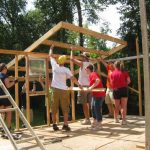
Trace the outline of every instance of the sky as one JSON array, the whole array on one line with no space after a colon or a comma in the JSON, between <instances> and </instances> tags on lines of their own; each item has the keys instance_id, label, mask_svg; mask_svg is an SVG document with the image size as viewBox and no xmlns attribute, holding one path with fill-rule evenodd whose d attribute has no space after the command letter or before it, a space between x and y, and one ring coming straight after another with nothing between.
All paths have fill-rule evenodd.
<instances>
[{"instance_id":1,"label":"sky","mask_svg":"<svg viewBox=\"0 0 150 150\"><path fill-rule=\"evenodd\" d=\"M120 18L120 14L118 13L116 7L118 6L110 5L107 9L100 13L100 19L101 17L104 21L109 23L109 28L110 28L112 32L110 33L109 34L109 35L114 37L119 38L118 34L117 36L117 31L119 28L121 23ZM101 25L102 27L102 22L98 23L100 24L94 25L92 25L88 28L90 29L94 31L95 31L99 32L100 30ZM33 4L34 0L28 0L27 10L34 9L34 5ZM109 43L110 45L112 44L110 43Z\"/></svg>"}]
</instances>

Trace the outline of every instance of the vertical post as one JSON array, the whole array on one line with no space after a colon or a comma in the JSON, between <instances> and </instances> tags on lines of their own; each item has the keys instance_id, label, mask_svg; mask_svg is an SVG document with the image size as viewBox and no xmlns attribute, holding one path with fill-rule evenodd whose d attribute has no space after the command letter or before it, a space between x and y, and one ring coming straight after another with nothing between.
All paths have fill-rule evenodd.
<instances>
[{"instance_id":1,"label":"vertical post","mask_svg":"<svg viewBox=\"0 0 150 150\"><path fill-rule=\"evenodd\" d=\"M97 64L97 71L100 76L101 68L100 63L98 61Z\"/></svg>"},{"instance_id":2,"label":"vertical post","mask_svg":"<svg viewBox=\"0 0 150 150\"><path fill-rule=\"evenodd\" d=\"M15 101L18 107L19 107L19 90L18 83L16 83L15 86ZM18 55L16 55L15 58L15 79L18 79ZM17 110L16 113L16 130L19 130L19 114Z\"/></svg>"},{"instance_id":3,"label":"vertical post","mask_svg":"<svg viewBox=\"0 0 150 150\"><path fill-rule=\"evenodd\" d=\"M72 121L75 121L75 98L74 91L71 91L71 97L72 111ZM74 77L74 65L72 61L70 61L70 65L71 71ZM71 81L71 87L75 86L74 85L73 81L72 83ZM71 52L70 56L73 56L73 52L71 49Z\"/></svg>"},{"instance_id":4,"label":"vertical post","mask_svg":"<svg viewBox=\"0 0 150 150\"><path fill-rule=\"evenodd\" d=\"M25 79L27 80L25 81L26 87L26 116L29 123L30 123L30 102L29 89L29 58L27 54L26 59L26 75Z\"/></svg>"},{"instance_id":5,"label":"vertical post","mask_svg":"<svg viewBox=\"0 0 150 150\"><path fill-rule=\"evenodd\" d=\"M142 97L141 84L141 75L140 71L141 73L140 68L140 64L139 51L138 36L136 39L136 46L137 60L137 65L138 79L138 86L139 96L138 94L139 100L139 115L142 116Z\"/></svg>"},{"instance_id":6,"label":"vertical post","mask_svg":"<svg viewBox=\"0 0 150 150\"><path fill-rule=\"evenodd\" d=\"M145 138L146 150L149 150L150 148L150 120L149 116L150 112L150 99L149 101L150 97L150 76L149 59L149 54L148 41L147 24L147 20L145 4L145 0L139 0L140 10L141 27L142 33L142 40L143 56L143 63L144 67L143 65L144 71L144 89L145 105L145 118L146 122L145 131Z\"/></svg>"},{"instance_id":7,"label":"vertical post","mask_svg":"<svg viewBox=\"0 0 150 150\"><path fill-rule=\"evenodd\" d=\"M47 124L49 127L50 123L50 104L51 106L50 102L49 89L50 85L49 76L49 69L48 65L49 67L48 63L48 59L47 58L45 59L46 63L46 72L45 76L46 74L45 81L45 88L46 96L45 94L46 106L46 110L47 114L46 112L47 116Z\"/></svg>"}]
</instances>

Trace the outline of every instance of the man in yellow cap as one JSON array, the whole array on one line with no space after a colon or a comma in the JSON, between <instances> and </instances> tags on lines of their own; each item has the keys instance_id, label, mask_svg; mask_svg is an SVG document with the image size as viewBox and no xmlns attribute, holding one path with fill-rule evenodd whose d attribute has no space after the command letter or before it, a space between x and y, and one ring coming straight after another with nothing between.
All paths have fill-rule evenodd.
<instances>
[{"instance_id":1,"label":"man in yellow cap","mask_svg":"<svg viewBox=\"0 0 150 150\"><path fill-rule=\"evenodd\" d=\"M50 60L52 68L52 72L53 74L51 86L53 90L53 94L52 111L52 115L53 127L54 131L60 130L59 129L56 123L56 115L60 104L64 117L64 124L62 128L62 130L70 131L70 127L68 125L68 117L69 109L70 99L68 91L67 93L67 88L68 88L66 84L66 80L69 79L70 79L81 88L82 88L76 78L74 77L69 69L70 68L64 67L64 63L65 63L67 58L65 57L67 56L63 55L59 57L57 63L56 61L53 57L52 55L53 53L53 48L54 46L52 45L49 52Z\"/></svg>"},{"instance_id":2,"label":"man in yellow cap","mask_svg":"<svg viewBox=\"0 0 150 150\"><path fill-rule=\"evenodd\" d=\"M82 87L89 87L90 82L89 81L89 76L86 71L85 69L87 69L85 68L91 64L92 65L91 61L90 63L89 60L90 54L88 52L84 52L81 54L82 60L78 60L73 57L71 57L71 61L72 61L77 65L80 67L79 70L79 76L78 81ZM82 104L83 108L83 110L85 118L83 122L80 123L83 125L89 125L91 124L89 112L90 97L90 93L88 92L81 91L81 93L79 90L78 95L78 104Z\"/></svg>"}]
</instances>

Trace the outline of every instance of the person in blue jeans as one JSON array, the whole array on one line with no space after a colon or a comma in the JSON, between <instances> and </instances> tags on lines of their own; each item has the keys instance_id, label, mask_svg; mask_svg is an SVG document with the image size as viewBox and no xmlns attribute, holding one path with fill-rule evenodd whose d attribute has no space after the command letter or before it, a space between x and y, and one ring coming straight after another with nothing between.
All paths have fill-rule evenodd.
<instances>
[{"instance_id":1,"label":"person in blue jeans","mask_svg":"<svg viewBox=\"0 0 150 150\"><path fill-rule=\"evenodd\" d=\"M92 101L91 103L92 113L93 118L93 122L91 126L93 130L97 130L102 128L102 105L104 100L105 94L105 92L103 91L99 91L95 92L91 92ZM88 89L91 91L92 89L97 88L103 88L103 85L100 77L98 73L94 71L94 66L92 65L90 65L86 67L86 71L88 75L89 73L90 87Z\"/></svg>"}]
</instances>

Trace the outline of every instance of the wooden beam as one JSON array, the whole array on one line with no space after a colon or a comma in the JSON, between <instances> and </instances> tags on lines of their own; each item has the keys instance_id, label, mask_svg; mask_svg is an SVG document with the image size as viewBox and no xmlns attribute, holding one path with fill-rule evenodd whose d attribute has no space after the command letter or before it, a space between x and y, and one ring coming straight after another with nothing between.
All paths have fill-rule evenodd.
<instances>
[{"instance_id":1,"label":"wooden beam","mask_svg":"<svg viewBox=\"0 0 150 150\"><path fill-rule=\"evenodd\" d=\"M26 78L25 82L26 86L25 84L26 90L25 88L26 92L26 117L28 122L30 123L30 118L31 120L30 115L30 98L29 94L30 90L29 92L30 88L29 90L30 86L29 81L29 59L27 55L26 57Z\"/></svg>"},{"instance_id":2,"label":"wooden beam","mask_svg":"<svg viewBox=\"0 0 150 150\"><path fill-rule=\"evenodd\" d=\"M19 86L17 82L15 85L15 101L18 107L19 107ZM18 57L16 54L15 59L15 79L18 79ZM19 120L19 114L17 110L16 113L16 117L15 115L16 119L16 130L19 130L19 123L20 125Z\"/></svg>"},{"instance_id":3,"label":"wooden beam","mask_svg":"<svg viewBox=\"0 0 150 150\"><path fill-rule=\"evenodd\" d=\"M75 52L75 50L84 51L97 54L104 55L108 56L110 54L108 52L100 50L96 50L82 47L82 46L75 45L69 44L64 43L50 40L45 40L45 42L44 40L42 44L48 45L49 46L54 45L56 47L66 48L71 50L71 46L73 51L74 50Z\"/></svg>"},{"instance_id":4,"label":"wooden beam","mask_svg":"<svg viewBox=\"0 0 150 150\"><path fill-rule=\"evenodd\" d=\"M87 87L83 87L83 89L81 89L78 87L71 87L66 90L80 91L82 90L83 91L87 91L100 92L101 91L103 92L107 89L103 88L97 88L90 90L89 91Z\"/></svg>"},{"instance_id":5,"label":"wooden beam","mask_svg":"<svg viewBox=\"0 0 150 150\"><path fill-rule=\"evenodd\" d=\"M71 102L72 108L71 106L72 110L72 121L75 121L75 95L74 91L71 91ZM70 68L73 75L74 77L74 64L70 59ZM70 57L73 57L73 52L71 49ZM74 87L74 84L72 80L71 83L71 87Z\"/></svg>"},{"instance_id":6,"label":"wooden beam","mask_svg":"<svg viewBox=\"0 0 150 150\"><path fill-rule=\"evenodd\" d=\"M45 86L46 90L45 88L46 93L45 97L46 105L46 112L47 116L46 114L47 120L47 125L50 125L50 110L51 112L50 108L51 110L50 106L52 105L50 102L50 96L49 89L51 85L51 82L49 78L49 61L50 60L46 59L46 73L45 82Z\"/></svg>"},{"instance_id":7,"label":"wooden beam","mask_svg":"<svg viewBox=\"0 0 150 150\"><path fill-rule=\"evenodd\" d=\"M141 59L137 58L137 68L138 82L138 86L139 96L138 94L139 102L139 115L142 116L142 94L141 83L142 85L141 80L141 73L140 64L140 60ZM138 57L140 54L139 49L138 38L136 38L136 51Z\"/></svg>"},{"instance_id":8,"label":"wooden beam","mask_svg":"<svg viewBox=\"0 0 150 150\"><path fill-rule=\"evenodd\" d=\"M13 55L22 55L23 57L27 55L30 55L34 57L38 57L43 58L48 57L48 53L32 52L27 52L19 50L12 50L0 49L0 54L4 54Z\"/></svg>"},{"instance_id":9,"label":"wooden beam","mask_svg":"<svg viewBox=\"0 0 150 150\"><path fill-rule=\"evenodd\" d=\"M40 38L27 48L23 51L27 52L31 52L32 51L40 45L40 44L51 36L55 34L56 32L60 30L62 26L62 22L59 23L51 29ZM14 58L12 61L7 64L8 69L9 68L13 65L14 65L15 61ZM19 56L18 59L19 60L23 58L25 56Z\"/></svg>"},{"instance_id":10,"label":"wooden beam","mask_svg":"<svg viewBox=\"0 0 150 150\"><path fill-rule=\"evenodd\" d=\"M74 31L75 32L83 33L84 34L89 35L98 39L102 39L111 41L117 43L125 45L127 45L127 42L113 37L100 33L94 31L84 28L71 24L70 23L62 22L62 28Z\"/></svg>"},{"instance_id":11,"label":"wooden beam","mask_svg":"<svg viewBox=\"0 0 150 150\"><path fill-rule=\"evenodd\" d=\"M139 94L139 91L133 88L128 86L129 89L138 94Z\"/></svg>"},{"instance_id":12,"label":"wooden beam","mask_svg":"<svg viewBox=\"0 0 150 150\"><path fill-rule=\"evenodd\" d=\"M149 41L148 36L147 21L146 6L147 2L146 4L145 0L139 0L140 12L141 27L142 35L142 42L143 58L143 62L144 78L144 94L145 110L145 141L145 150L150 150L150 120L149 116L150 112L150 72L149 51Z\"/></svg>"},{"instance_id":13,"label":"wooden beam","mask_svg":"<svg viewBox=\"0 0 150 150\"><path fill-rule=\"evenodd\" d=\"M109 51L109 56L119 51L128 45L120 45L114 48Z\"/></svg>"}]
</instances>

